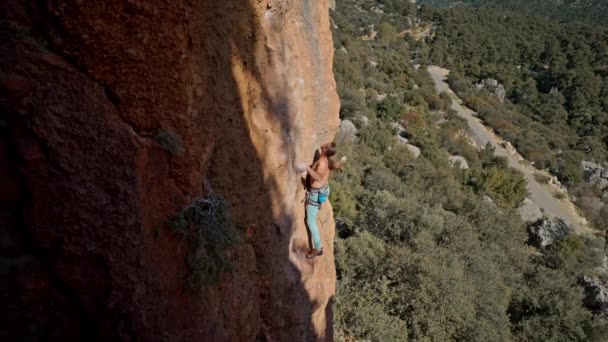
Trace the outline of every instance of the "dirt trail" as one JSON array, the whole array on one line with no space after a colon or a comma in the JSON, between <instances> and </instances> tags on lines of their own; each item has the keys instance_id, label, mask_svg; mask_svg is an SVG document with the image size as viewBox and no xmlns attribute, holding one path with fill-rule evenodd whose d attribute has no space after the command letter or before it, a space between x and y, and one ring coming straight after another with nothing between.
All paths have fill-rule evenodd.
<instances>
[{"instance_id":1,"label":"dirt trail","mask_svg":"<svg viewBox=\"0 0 608 342\"><path fill-rule=\"evenodd\" d=\"M557 217L563 220L578 234L590 232L585 219L578 212L574 205L567 198L561 199L555 198L554 193L558 190L547 184L542 184L533 176L536 174L545 174L545 172L538 170L531 166L515 151L509 151L500 143L504 142L497 136L476 117L474 112L462 104L462 102L450 88L446 81L449 70L435 66L429 66L428 71L434 82L437 93L446 92L452 96L453 100L452 108L462 117L467 121L469 128L468 133L479 148L484 147L488 142L496 149L494 154L507 158L509 166L521 172L524 176L528 184L529 198L541 208L546 216L551 217Z\"/></svg>"}]
</instances>

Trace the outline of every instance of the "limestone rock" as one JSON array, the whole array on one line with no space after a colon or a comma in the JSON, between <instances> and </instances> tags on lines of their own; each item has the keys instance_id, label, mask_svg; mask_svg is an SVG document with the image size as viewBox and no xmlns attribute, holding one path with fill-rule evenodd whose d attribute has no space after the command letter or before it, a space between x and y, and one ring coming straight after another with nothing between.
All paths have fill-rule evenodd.
<instances>
[{"instance_id":1,"label":"limestone rock","mask_svg":"<svg viewBox=\"0 0 608 342\"><path fill-rule=\"evenodd\" d=\"M409 144L409 140L411 137L410 133L404 128L402 124L395 122L391 124L391 125L394 131L398 132L395 136L398 142L402 144Z\"/></svg>"},{"instance_id":2,"label":"limestone rock","mask_svg":"<svg viewBox=\"0 0 608 342\"><path fill-rule=\"evenodd\" d=\"M406 138L399 134L398 134L395 136L398 142L402 144L409 144L409 139Z\"/></svg>"},{"instance_id":3,"label":"limestone rock","mask_svg":"<svg viewBox=\"0 0 608 342\"><path fill-rule=\"evenodd\" d=\"M412 155L414 159L416 159L421 155L421 151L419 147L413 145L408 143L409 144L404 144Z\"/></svg>"},{"instance_id":4,"label":"limestone rock","mask_svg":"<svg viewBox=\"0 0 608 342\"><path fill-rule=\"evenodd\" d=\"M503 103L506 95L506 90L503 85L499 83L496 79L491 78L487 78L482 80L476 84L477 89L480 90L485 89L491 93Z\"/></svg>"},{"instance_id":5,"label":"limestone rock","mask_svg":"<svg viewBox=\"0 0 608 342\"><path fill-rule=\"evenodd\" d=\"M585 291L585 304L592 310L597 313L608 314L608 282L601 282L600 280L592 278L588 276L583 276L580 281L580 284L584 287Z\"/></svg>"},{"instance_id":6,"label":"limestone rock","mask_svg":"<svg viewBox=\"0 0 608 342\"><path fill-rule=\"evenodd\" d=\"M448 160L453 167L455 167L457 166L461 169L469 169L469 166L467 161L464 157L455 155L454 156L450 156L449 155Z\"/></svg>"},{"instance_id":7,"label":"limestone rock","mask_svg":"<svg viewBox=\"0 0 608 342\"><path fill-rule=\"evenodd\" d=\"M570 229L564 221L558 218L543 218L528 226L528 229L530 241L535 247L542 249L555 242L564 239L569 233Z\"/></svg>"},{"instance_id":8,"label":"limestone rock","mask_svg":"<svg viewBox=\"0 0 608 342\"><path fill-rule=\"evenodd\" d=\"M525 198L520 206L517 211L524 221L529 222L536 222L542 218L543 214L539 206L529 198Z\"/></svg>"},{"instance_id":9,"label":"limestone rock","mask_svg":"<svg viewBox=\"0 0 608 342\"><path fill-rule=\"evenodd\" d=\"M582 166L584 171L584 175L586 183L590 185L595 186L602 190L608 188L608 168L596 163L588 161L583 161Z\"/></svg>"},{"instance_id":10,"label":"limestone rock","mask_svg":"<svg viewBox=\"0 0 608 342\"><path fill-rule=\"evenodd\" d=\"M338 138L338 143L350 142L354 142L357 138L356 133L357 135L357 129L351 120L343 120L340 122Z\"/></svg>"},{"instance_id":11,"label":"limestone rock","mask_svg":"<svg viewBox=\"0 0 608 342\"><path fill-rule=\"evenodd\" d=\"M483 195L482 199L484 200L482 201L493 206L494 207L496 207L496 205L493 199L487 195Z\"/></svg>"}]
</instances>

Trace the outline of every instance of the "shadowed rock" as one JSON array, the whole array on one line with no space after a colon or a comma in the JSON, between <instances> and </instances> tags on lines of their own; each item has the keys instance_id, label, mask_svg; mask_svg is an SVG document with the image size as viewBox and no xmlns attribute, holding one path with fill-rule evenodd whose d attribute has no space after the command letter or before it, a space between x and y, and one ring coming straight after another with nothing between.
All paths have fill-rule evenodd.
<instances>
[{"instance_id":1,"label":"shadowed rock","mask_svg":"<svg viewBox=\"0 0 608 342\"><path fill-rule=\"evenodd\" d=\"M532 224L528 227L529 237L529 242L534 246L538 248L543 249L555 242L563 239L570 233L570 229L566 223L562 219L556 218L543 218Z\"/></svg>"}]
</instances>

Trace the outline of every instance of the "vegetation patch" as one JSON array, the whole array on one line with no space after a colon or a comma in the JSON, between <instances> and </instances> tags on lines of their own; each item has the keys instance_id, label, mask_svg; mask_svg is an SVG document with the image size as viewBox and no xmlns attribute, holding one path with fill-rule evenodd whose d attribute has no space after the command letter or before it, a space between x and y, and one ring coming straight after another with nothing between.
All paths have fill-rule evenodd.
<instances>
[{"instance_id":1,"label":"vegetation patch","mask_svg":"<svg viewBox=\"0 0 608 342\"><path fill-rule=\"evenodd\" d=\"M155 142L162 148L170 153L174 156L181 156L184 152L182 137L177 133L170 130L159 130L155 137Z\"/></svg>"},{"instance_id":2,"label":"vegetation patch","mask_svg":"<svg viewBox=\"0 0 608 342\"><path fill-rule=\"evenodd\" d=\"M186 287L193 292L198 292L209 286L217 283L222 272L231 271L232 267L225 254L226 249L238 241L238 233L223 200L216 193L210 193L205 196L197 199L191 204L185 207L169 219L168 224L172 231L188 242L189 249L186 255L186 261L189 268L189 273L186 278Z\"/></svg>"},{"instance_id":3,"label":"vegetation patch","mask_svg":"<svg viewBox=\"0 0 608 342\"><path fill-rule=\"evenodd\" d=\"M537 90L528 78L552 83L552 76L563 76L557 65L544 70L545 61L532 57L546 49L538 43L547 28L524 19L508 16L492 17L463 11L437 12L404 0L342 0L332 14L334 21L334 70L344 119L365 116L367 124L359 128L359 140L339 147L349 158L344 171L331 176L333 214L339 229L335 252L338 283L334 320L337 341L608 341L608 319L595 313L585 303L584 289L577 283L582 275L593 275L602 263L603 239L570 236L532 254L526 225L515 209L527 195L525 178L510 168L505 158L496 156L492 145L477 151L466 138L467 123L450 109L452 99L444 94L438 96L424 65L431 60L452 69L449 80L453 88L478 111L485 122L539 167L558 171L560 179L575 183L580 177L580 162L588 141L593 148L605 135L604 127L583 122L565 121L562 109L536 107L552 97L550 88ZM587 38L578 30L556 30L571 48L565 64L581 65L576 54L590 49L576 49L577 44L599 37L591 31ZM587 82L567 82L556 87L570 102L600 97L587 96ZM498 80L507 91L504 104L489 91L478 90L474 84L489 77ZM416 40L407 34L420 18L436 24L429 36ZM410 143L421 148L422 154L415 159L394 130L395 122L402 126ZM450 155L463 156L471 167L467 170L454 169L447 160ZM587 200L589 209L598 207L597 194L587 191L577 197ZM361 40L371 26L379 32L375 38ZM601 43L593 47L604 52L607 45ZM555 55L550 42L545 55ZM504 31L488 29L502 23ZM518 94L518 103L513 103L513 94ZM570 114L569 105L559 104ZM514 72L503 78L505 70ZM562 104L561 96L552 99ZM515 60L513 67L504 64Z\"/></svg>"}]
</instances>

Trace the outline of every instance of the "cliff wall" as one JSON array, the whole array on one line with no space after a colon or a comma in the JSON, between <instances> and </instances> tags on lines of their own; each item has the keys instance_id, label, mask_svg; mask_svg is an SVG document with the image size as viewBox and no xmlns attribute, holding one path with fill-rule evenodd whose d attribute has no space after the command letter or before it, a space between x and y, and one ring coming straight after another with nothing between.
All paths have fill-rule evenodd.
<instances>
[{"instance_id":1,"label":"cliff wall","mask_svg":"<svg viewBox=\"0 0 608 342\"><path fill-rule=\"evenodd\" d=\"M0 4L0 87L0 226L3 321L6 338L38 336L49 340L140 340L267 341L332 340L331 303L336 287L332 245L334 226L330 205L319 214L326 253L312 262L305 258L309 242L304 220L304 187L293 166L300 161L311 162L317 146L332 140L338 125L338 100L332 73L333 47L329 25L328 0L173 0L37 1L9 0ZM192 243L167 229L167 222L184 207L211 192L223 199L239 232L238 242L225 251L232 270L221 273L219 279L195 294L184 290L184 279L190 270L186 261Z\"/></svg>"}]
</instances>

